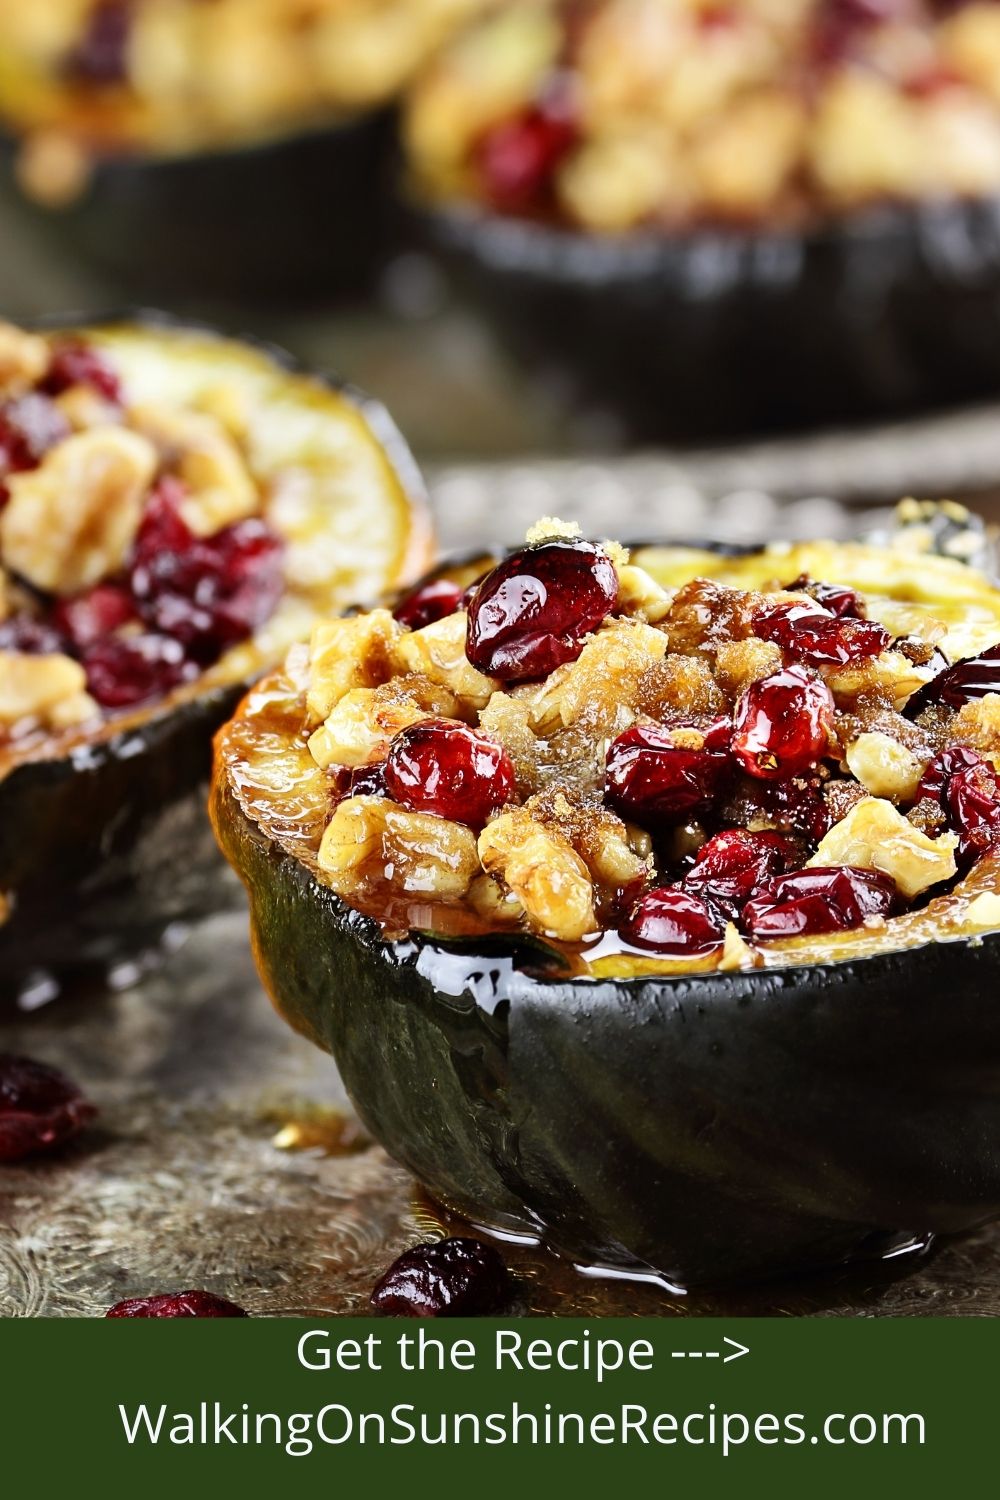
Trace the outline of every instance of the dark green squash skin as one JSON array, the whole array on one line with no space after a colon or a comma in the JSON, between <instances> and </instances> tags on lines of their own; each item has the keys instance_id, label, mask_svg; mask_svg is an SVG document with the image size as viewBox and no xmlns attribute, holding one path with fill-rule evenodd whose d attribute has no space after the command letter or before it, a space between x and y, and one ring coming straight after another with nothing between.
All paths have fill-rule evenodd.
<instances>
[{"instance_id":1,"label":"dark green squash skin","mask_svg":"<svg viewBox=\"0 0 1000 1500\"><path fill-rule=\"evenodd\" d=\"M530 946L502 937L474 951L421 938L387 944L376 924L351 909L246 817L224 778L217 775L211 804L218 838L249 892L254 949L263 979L289 1023L333 1055L365 1127L441 1201L496 1231L534 1234L581 1264L656 1271L681 1287L820 1267L876 1254L914 1237L965 1230L1000 1213L1000 1014L996 996L1000 935L824 966L758 973L619 980L533 978Z\"/></svg>"},{"instance_id":2,"label":"dark green squash skin","mask_svg":"<svg viewBox=\"0 0 1000 1500\"><path fill-rule=\"evenodd\" d=\"M260 297L287 304L317 297L335 299L357 295L370 285L384 253L391 195L388 180L394 133L393 111L384 109L320 128L252 145L165 157L124 154L99 158L83 196L65 208L52 211L27 199L13 179L15 147L8 137L0 154L0 183L4 213L18 213L102 270L116 287L160 301L171 297L197 306L209 299L232 302Z\"/></svg>"},{"instance_id":3,"label":"dark green squash skin","mask_svg":"<svg viewBox=\"0 0 1000 1500\"><path fill-rule=\"evenodd\" d=\"M460 208L417 214L423 237L445 254L460 282L491 317L502 337L532 363L556 367L584 399L611 409L640 440L709 440L893 416L993 395L1000 389L1000 199L942 201L867 211L813 233L701 231L684 236L599 236Z\"/></svg>"}]
</instances>

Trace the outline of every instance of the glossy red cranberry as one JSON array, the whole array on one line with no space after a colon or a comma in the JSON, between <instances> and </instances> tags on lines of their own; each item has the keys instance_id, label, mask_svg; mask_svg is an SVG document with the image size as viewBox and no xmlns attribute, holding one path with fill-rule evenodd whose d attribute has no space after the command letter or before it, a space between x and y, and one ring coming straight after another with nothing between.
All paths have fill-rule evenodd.
<instances>
[{"instance_id":1,"label":"glossy red cranberry","mask_svg":"<svg viewBox=\"0 0 1000 1500\"><path fill-rule=\"evenodd\" d=\"M371 1306L383 1314L407 1317L457 1317L489 1314L500 1310L509 1300L511 1289L506 1267L497 1249L472 1238L454 1237L417 1246L401 1255L378 1281L371 1295Z\"/></svg>"},{"instance_id":2,"label":"glossy red cranberry","mask_svg":"<svg viewBox=\"0 0 1000 1500\"><path fill-rule=\"evenodd\" d=\"M720 719L696 733L702 736L702 744L696 749L682 742L693 731L655 725L635 725L616 738L608 748L606 763L605 797L611 807L623 817L646 826L676 824L711 808L731 772L729 749L731 726L728 719Z\"/></svg>"},{"instance_id":3,"label":"glossy red cranberry","mask_svg":"<svg viewBox=\"0 0 1000 1500\"><path fill-rule=\"evenodd\" d=\"M959 835L958 862L964 868L973 863L992 848L1000 838L1000 789L994 767L984 762L957 770L949 777L944 788L942 800L950 825Z\"/></svg>"},{"instance_id":4,"label":"glossy red cranberry","mask_svg":"<svg viewBox=\"0 0 1000 1500\"><path fill-rule=\"evenodd\" d=\"M462 609L466 590L448 579L441 578L429 581L405 597L396 607L393 618L410 630L419 630Z\"/></svg>"},{"instance_id":5,"label":"glossy red cranberry","mask_svg":"<svg viewBox=\"0 0 1000 1500\"><path fill-rule=\"evenodd\" d=\"M420 722L401 731L392 742L384 767L385 786L390 798L413 811L432 813L476 828L484 826L493 812L515 798L516 780L513 764L503 746L483 733L458 722L437 719Z\"/></svg>"},{"instance_id":6,"label":"glossy red cranberry","mask_svg":"<svg viewBox=\"0 0 1000 1500\"><path fill-rule=\"evenodd\" d=\"M945 789L953 774L970 767L986 765L985 759L971 748L953 744L935 755L925 769L914 800L916 802L926 798L940 801L942 806Z\"/></svg>"},{"instance_id":7,"label":"glossy red cranberry","mask_svg":"<svg viewBox=\"0 0 1000 1500\"><path fill-rule=\"evenodd\" d=\"M151 634L103 637L81 651L81 661L87 676L87 690L101 706L110 709L121 709L160 699L181 683L194 680L199 674L198 665L186 659L183 646L173 638Z\"/></svg>"},{"instance_id":8,"label":"glossy red cranberry","mask_svg":"<svg viewBox=\"0 0 1000 1500\"><path fill-rule=\"evenodd\" d=\"M245 639L271 616L284 589L282 542L264 521L254 518L237 523L207 538L194 537L176 509L184 490L176 485L161 484L151 499L136 542L130 577L131 590L141 617L158 632L180 641L190 655L207 664L229 647Z\"/></svg>"},{"instance_id":9,"label":"glossy red cranberry","mask_svg":"<svg viewBox=\"0 0 1000 1500\"><path fill-rule=\"evenodd\" d=\"M752 684L739 699L735 709L732 752L743 769L752 776L767 780L786 779L812 769L826 754L835 704L829 688L803 666L793 665Z\"/></svg>"},{"instance_id":10,"label":"glossy red cranberry","mask_svg":"<svg viewBox=\"0 0 1000 1500\"><path fill-rule=\"evenodd\" d=\"M992 693L1000 692L1000 642L976 656L962 659L942 671L910 697L906 707L906 715L912 719L928 707L937 704L957 710L966 703Z\"/></svg>"},{"instance_id":11,"label":"glossy red cranberry","mask_svg":"<svg viewBox=\"0 0 1000 1500\"><path fill-rule=\"evenodd\" d=\"M115 583L101 583L85 593L57 601L52 616L54 625L76 648L85 648L120 629L125 624L136 619L135 604L126 585Z\"/></svg>"},{"instance_id":12,"label":"glossy red cranberry","mask_svg":"<svg viewBox=\"0 0 1000 1500\"><path fill-rule=\"evenodd\" d=\"M92 346L78 341L67 341L57 346L53 352L50 368L41 387L48 395L58 395L75 386L82 385L89 387L109 401L120 405L122 397L120 380L105 356Z\"/></svg>"},{"instance_id":13,"label":"glossy red cranberry","mask_svg":"<svg viewBox=\"0 0 1000 1500\"><path fill-rule=\"evenodd\" d=\"M746 904L761 887L786 869L790 853L788 843L781 835L771 832L753 832L742 829L729 829L715 835L703 845L692 868L684 878L683 887L712 904L734 920Z\"/></svg>"},{"instance_id":14,"label":"glossy red cranberry","mask_svg":"<svg viewBox=\"0 0 1000 1500\"><path fill-rule=\"evenodd\" d=\"M96 1116L96 1109L82 1095L77 1087L58 1070L27 1058L9 1054L0 1054L0 1162L8 1162L57 1150L81 1131Z\"/></svg>"},{"instance_id":15,"label":"glossy red cranberry","mask_svg":"<svg viewBox=\"0 0 1000 1500\"><path fill-rule=\"evenodd\" d=\"M809 868L778 876L760 891L743 909L743 923L753 937L763 940L797 936L811 936L858 928L869 918L889 916L896 902L896 888L891 879L879 872L847 866Z\"/></svg>"},{"instance_id":16,"label":"glossy red cranberry","mask_svg":"<svg viewBox=\"0 0 1000 1500\"><path fill-rule=\"evenodd\" d=\"M696 957L708 955L724 942L726 916L700 895L678 886L656 888L644 894L634 906L620 930L621 937L630 945L667 956Z\"/></svg>"},{"instance_id":17,"label":"glossy red cranberry","mask_svg":"<svg viewBox=\"0 0 1000 1500\"><path fill-rule=\"evenodd\" d=\"M190 1290L174 1294L161 1294L124 1300L111 1307L106 1314L106 1318L245 1318L250 1316L245 1310L228 1300L202 1290Z\"/></svg>"},{"instance_id":18,"label":"glossy red cranberry","mask_svg":"<svg viewBox=\"0 0 1000 1500\"><path fill-rule=\"evenodd\" d=\"M826 614L820 606L783 602L759 613L753 621L754 632L759 638L776 643L787 656L812 666L844 665L880 654L891 642L891 634L878 622Z\"/></svg>"},{"instance_id":19,"label":"glossy red cranberry","mask_svg":"<svg viewBox=\"0 0 1000 1500\"><path fill-rule=\"evenodd\" d=\"M519 114L488 129L477 142L473 157L486 198L493 207L504 213L527 213L549 206L555 174L578 140L578 128L564 99L560 98L528 107Z\"/></svg>"},{"instance_id":20,"label":"glossy red cranberry","mask_svg":"<svg viewBox=\"0 0 1000 1500\"><path fill-rule=\"evenodd\" d=\"M0 651L17 652L34 655L40 655L66 652L68 644L65 638L53 624L37 617L24 613L18 613L0 623Z\"/></svg>"},{"instance_id":21,"label":"glossy red cranberry","mask_svg":"<svg viewBox=\"0 0 1000 1500\"><path fill-rule=\"evenodd\" d=\"M618 577L612 561L602 549L586 541L549 541L514 553L483 579L468 604L467 654L471 664L484 673L508 682L546 677L555 668L580 656L585 636L596 629L613 608L618 596Z\"/></svg>"},{"instance_id":22,"label":"glossy red cranberry","mask_svg":"<svg viewBox=\"0 0 1000 1500\"><path fill-rule=\"evenodd\" d=\"M66 76L73 81L97 87L115 86L125 83L128 77L128 48L133 18L134 0L98 0L86 18L80 38L65 60Z\"/></svg>"},{"instance_id":23,"label":"glossy red cranberry","mask_svg":"<svg viewBox=\"0 0 1000 1500\"><path fill-rule=\"evenodd\" d=\"M368 796L385 797L387 793L385 782L385 762L379 762L369 766L358 768L338 767L332 772L333 799L335 804L354 796Z\"/></svg>"},{"instance_id":24,"label":"glossy red cranberry","mask_svg":"<svg viewBox=\"0 0 1000 1500\"><path fill-rule=\"evenodd\" d=\"M804 593L833 615L842 618L866 618L866 608L861 595L855 590L843 585L827 583L813 579L807 574L802 574L785 586L788 592Z\"/></svg>"}]
</instances>

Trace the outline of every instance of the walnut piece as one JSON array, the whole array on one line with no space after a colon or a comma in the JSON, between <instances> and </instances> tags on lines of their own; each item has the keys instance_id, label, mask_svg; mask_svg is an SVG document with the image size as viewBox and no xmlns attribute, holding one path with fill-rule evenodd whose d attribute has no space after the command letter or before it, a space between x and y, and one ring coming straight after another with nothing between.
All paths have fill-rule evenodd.
<instances>
[{"instance_id":1,"label":"walnut piece","mask_svg":"<svg viewBox=\"0 0 1000 1500\"><path fill-rule=\"evenodd\" d=\"M895 802L910 801L915 796L926 762L897 740L884 732L868 732L861 734L846 750L846 762L851 772L867 791L877 798L887 798Z\"/></svg>"},{"instance_id":2,"label":"walnut piece","mask_svg":"<svg viewBox=\"0 0 1000 1500\"><path fill-rule=\"evenodd\" d=\"M367 614L321 622L313 628L310 646L310 676L307 697L307 710L310 725L321 724L347 692L358 687L373 687L383 682L390 675L392 646L402 630L387 609L376 609Z\"/></svg>"},{"instance_id":3,"label":"walnut piece","mask_svg":"<svg viewBox=\"0 0 1000 1500\"><path fill-rule=\"evenodd\" d=\"M240 448L222 424L208 413L151 405L132 408L129 417L132 426L155 445L164 463L191 491L179 506L182 519L195 535L205 537L258 513L260 509L260 495Z\"/></svg>"},{"instance_id":4,"label":"walnut piece","mask_svg":"<svg viewBox=\"0 0 1000 1500\"><path fill-rule=\"evenodd\" d=\"M588 640L577 660L555 670L543 685L524 690L529 712L529 726L537 732L548 733L581 722L595 737L622 731L631 721L645 671L662 662L668 644L664 634L638 620L617 619L607 624Z\"/></svg>"},{"instance_id":5,"label":"walnut piece","mask_svg":"<svg viewBox=\"0 0 1000 1500\"><path fill-rule=\"evenodd\" d=\"M24 331L9 323L0 321L0 396L7 397L15 396L31 389L41 381L48 371L51 357L48 344L45 339Z\"/></svg>"},{"instance_id":6,"label":"walnut piece","mask_svg":"<svg viewBox=\"0 0 1000 1500\"><path fill-rule=\"evenodd\" d=\"M951 879L957 872L955 853L958 841L954 834L945 834L932 838L921 832L889 802L881 798L869 797L861 801L825 835L807 866L816 867L848 865L880 871L893 879L904 897L911 899L934 884Z\"/></svg>"},{"instance_id":7,"label":"walnut piece","mask_svg":"<svg viewBox=\"0 0 1000 1500\"><path fill-rule=\"evenodd\" d=\"M407 811L387 799L360 795L341 802L324 833L318 855L319 867L327 874L334 889L347 895L365 881L382 881L403 892L447 899L462 898L480 871L474 834L467 827L433 815Z\"/></svg>"},{"instance_id":8,"label":"walnut piece","mask_svg":"<svg viewBox=\"0 0 1000 1500\"><path fill-rule=\"evenodd\" d=\"M459 611L420 629L403 633L396 638L393 649L393 665L397 671L417 674L450 690L469 711L481 709L486 705L496 687L494 680L478 672L468 660L466 653L467 617L464 611Z\"/></svg>"},{"instance_id":9,"label":"walnut piece","mask_svg":"<svg viewBox=\"0 0 1000 1500\"><path fill-rule=\"evenodd\" d=\"M523 807L506 811L485 827L478 841L479 856L486 872L499 877L523 906L530 925L543 934L566 941L576 941L597 929L591 880L585 862L561 833L536 821Z\"/></svg>"},{"instance_id":10,"label":"walnut piece","mask_svg":"<svg viewBox=\"0 0 1000 1500\"><path fill-rule=\"evenodd\" d=\"M97 712L96 706L86 693L86 677L83 667L71 658L61 654L28 655L20 652L0 651L0 724L13 725L26 720L36 720L51 728L63 728L88 719Z\"/></svg>"},{"instance_id":11,"label":"walnut piece","mask_svg":"<svg viewBox=\"0 0 1000 1500\"><path fill-rule=\"evenodd\" d=\"M394 680L377 688L353 688L343 696L324 722L309 738L308 745L312 757L322 769L332 766L362 767L384 758L394 737L403 729L430 716L454 717L457 703L448 691L418 678Z\"/></svg>"},{"instance_id":12,"label":"walnut piece","mask_svg":"<svg viewBox=\"0 0 1000 1500\"><path fill-rule=\"evenodd\" d=\"M0 516L0 544L6 563L30 583L48 592L65 595L88 588L121 569L136 535L145 497L158 466L155 448L145 439L122 427L103 427L76 434L53 447L36 470L9 476L10 500Z\"/></svg>"}]
</instances>

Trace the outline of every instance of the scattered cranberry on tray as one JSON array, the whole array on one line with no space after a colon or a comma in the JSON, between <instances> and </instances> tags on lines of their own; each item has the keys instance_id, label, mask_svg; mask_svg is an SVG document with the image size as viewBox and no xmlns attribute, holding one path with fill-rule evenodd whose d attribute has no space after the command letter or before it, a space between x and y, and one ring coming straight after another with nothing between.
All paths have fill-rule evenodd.
<instances>
[{"instance_id":1,"label":"scattered cranberry on tray","mask_svg":"<svg viewBox=\"0 0 1000 1500\"><path fill-rule=\"evenodd\" d=\"M379 1312L395 1316L416 1317L455 1317L486 1314L500 1310L510 1297L510 1283L505 1264L496 1249L474 1238L456 1237L419 1245L403 1253L378 1281L371 1295L371 1304Z\"/></svg>"},{"instance_id":2,"label":"scattered cranberry on tray","mask_svg":"<svg viewBox=\"0 0 1000 1500\"><path fill-rule=\"evenodd\" d=\"M744 770L752 776L767 780L789 778L813 768L826 752L835 706L833 696L824 682L802 666L795 664L752 684L738 701L734 716L733 753Z\"/></svg>"},{"instance_id":3,"label":"scattered cranberry on tray","mask_svg":"<svg viewBox=\"0 0 1000 1500\"><path fill-rule=\"evenodd\" d=\"M250 1315L243 1309L228 1300L202 1290L190 1290L174 1294L163 1294L123 1300L110 1308L105 1314L106 1318L245 1318Z\"/></svg>"},{"instance_id":4,"label":"scattered cranberry on tray","mask_svg":"<svg viewBox=\"0 0 1000 1500\"><path fill-rule=\"evenodd\" d=\"M516 779L513 765L504 747L484 733L460 723L440 719L423 721L402 730L392 742L384 767L385 784L389 797L412 811L431 813L481 829L493 813L512 800L516 792Z\"/></svg>"},{"instance_id":5,"label":"scattered cranberry on tray","mask_svg":"<svg viewBox=\"0 0 1000 1500\"><path fill-rule=\"evenodd\" d=\"M666 956L697 957L709 954L721 946L725 936L725 916L701 896L678 886L653 889L639 899L620 930L621 936L633 946L654 951Z\"/></svg>"},{"instance_id":6,"label":"scattered cranberry on tray","mask_svg":"<svg viewBox=\"0 0 1000 1500\"><path fill-rule=\"evenodd\" d=\"M34 1155L55 1151L78 1134L96 1116L96 1109L67 1077L57 1070L34 1060L10 1054L0 1054L0 1162L10 1162Z\"/></svg>"},{"instance_id":7,"label":"scattered cranberry on tray","mask_svg":"<svg viewBox=\"0 0 1000 1500\"><path fill-rule=\"evenodd\" d=\"M548 541L514 553L484 578L468 603L467 658L479 671L507 682L541 678L580 655L585 636L597 628L614 607L618 594L618 579L614 564L602 548L584 540Z\"/></svg>"},{"instance_id":8,"label":"scattered cranberry on tray","mask_svg":"<svg viewBox=\"0 0 1000 1500\"><path fill-rule=\"evenodd\" d=\"M754 938L763 939L820 935L860 927L870 917L888 917L897 901L895 883L880 872L848 866L809 868L776 877L748 903L743 912L743 923Z\"/></svg>"},{"instance_id":9,"label":"scattered cranberry on tray","mask_svg":"<svg viewBox=\"0 0 1000 1500\"><path fill-rule=\"evenodd\" d=\"M721 719L700 730L684 729L677 726L635 725L614 739L607 752L605 794L610 805L623 817L645 825L679 823L711 806L731 771L729 748L732 727L728 719Z\"/></svg>"}]
</instances>

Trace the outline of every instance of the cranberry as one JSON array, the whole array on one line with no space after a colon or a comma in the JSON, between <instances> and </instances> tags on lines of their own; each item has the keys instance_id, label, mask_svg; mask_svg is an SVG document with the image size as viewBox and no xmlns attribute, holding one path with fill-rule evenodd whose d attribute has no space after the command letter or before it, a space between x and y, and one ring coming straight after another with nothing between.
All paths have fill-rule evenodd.
<instances>
[{"instance_id":1,"label":"cranberry","mask_svg":"<svg viewBox=\"0 0 1000 1500\"><path fill-rule=\"evenodd\" d=\"M761 612L754 618L753 631L758 637L778 644L786 655L816 667L828 665L843 665L879 654L890 644L891 634L877 622L853 618L841 618L825 612L819 606L785 602Z\"/></svg>"},{"instance_id":2,"label":"cranberry","mask_svg":"<svg viewBox=\"0 0 1000 1500\"><path fill-rule=\"evenodd\" d=\"M0 409L0 476L31 469L37 466L48 450L71 434L70 424L50 397L36 391L6 402Z\"/></svg>"},{"instance_id":3,"label":"cranberry","mask_svg":"<svg viewBox=\"0 0 1000 1500\"><path fill-rule=\"evenodd\" d=\"M120 405L122 398L121 384L117 375L103 354L90 345L77 341L66 341L54 349L48 373L41 387L48 395L58 395L76 386L87 386L111 402Z\"/></svg>"},{"instance_id":4,"label":"cranberry","mask_svg":"<svg viewBox=\"0 0 1000 1500\"><path fill-rule=\"evenodd\" d=\"M525 213L546 207L550 201L555 174L578 140L578 129L564 99L554 97L551 101L530 106L514 117L491 127L480 137L474 151L474 159L488 202L503 213Z\"/></svg>"},{"instance_id":5,"label":"cranberry","mask_svg":"<svg viewBox=\"0 0 1000 1500\"><path fill-rule=\"evenodd\" d=\"M753 777L776 780L791 777L813 768L827 750L835 703L829 689L821 680L801 666L791 666L752 684L738 701L735 712L732 751L743 768Z\"/></svg>"},{"instance_id":6,"label":"cranberry","mask_svg":"<svg viewBox=\"0 0 1000 1500\"><path fill-rule=\"evenodd\" d=\"M839 618L865 618L866 608L861 595L853 589L843 585L826 583L812 579L808 574L802 574L786 586L788 592L804 593L829 612Z\"/></svg>"},{"instance_id":7,"label":"cranberry","mask_svg":"<svg viewBox=\"0 0 1000 1500\"><path fill-rule=\"evenodd\" d=\"M945 785L942 799L950 824L959 835L958 861L965 868L990 850L1000 837L1000 787L993 767L984 762L978 765L970 765L953 773Z\"/></svg>"},{"instance_id":8,"label":"cranberry","mask_svg":"<svg viewBox=\"0 0 1000 1500\"><path fill-rule=\"evenodd\" d=\"M858 34L884 22L897 18L904 7L899 0L823 0L814 23L813 50L816 61L823 65L838 64L849 55Z\"/></svg>"},{"instance_id":9,"label":"cranberry","mask_svg":"<svg viewBox=\"0 0 1000 1500\"><path fill-rule=\"evenodd\" d=\"M84 648L117 631L120 627L136 618L135 607L129 590L123 584L101 583L85 593L57 601L53 611L53 624L78 648Z\"/></svg>"},{"instance_id":10,"label":"cranberry","mask_svg":"<svg viewBox=\"0 0 1000 1500\"><path fill-rule=\"evenodd\" d=\"M405 597L395 608L394 617L399 623L411 630L417 630L449 616L463 607L465 590L450 580L440 578L429 581Z\"/></svg>"},{"instance_id":11,"label":"cranberry","mask_svg":"<svg viewBox=\"0 0 1000 1500\"><path fill-rule=\"evenodd\" d=\"M128 50L132 21L132 0L98 0L87 17L82 34L66 59L65 72L70 79L93 86L102 87L118 85L128 81Z\"/></svg>"},{"instance_id":12,"label":"cranberry","mask_svg":"<svg viewBox=\"0 0 1000 1500\"><path fill-rule=\"evenodd\" d=\"M61 1072L28 1058L0 1053L0 1163L55 1150L75 1136L95 1117L96 1110Z\"/></svg>"},{"instance_id":13,"label":"cranberry","mask_svg":"<svg viewBox=\"0 0 1000 1500\"><path fill-rule=\"evenodd\" d=\"M387 793L385 783L385 766L383 761L361 768L338 767L333 773L332 778L335 803L339 802L355 796L368 796L385 797Z\"/></svg>"},{"instance_id":14,"label":"cranberry","mask_svg":"<svg viewBox=\"0 0 1000 1500\"><path fill-rule=\"evenodd\" d=\"M697 957L707 955L722 945L725 935L725 916L701 896L678 886L655 888L642 896L633 908L620 930L621 937L633 946L670 956Z\"/></svg>"},{"instance_id":15,"label":"cranberry","mask_svg":"<svg viewBox=\"0 0 1000 1500\"><path fill-rule=\"evenodd\" d=\"M616 602L619 587L615 568L605 551L588 541L549 541L517 551L486 576L468 603L467 656L480 672L508 681L542 678L562 664L576 659L582 650L584 637L599 626Z\"/></svg>"},{"instance_id":16,"label":"cranberry","mask_svg":"<svg viewBox=\"0 0 1000 1500\"><path fill-rule=\"evenodd\" d=\"M928 798L939 801L944 807L944 792L952 775L967 768L986 764L982 756L972 749L953 744L935 755L925 769L915 797L916 802Z\"/></svg>"},{"instance_id":17,"label":"cranberry","mask_svg":"<svg viewBox=\"0 0 1000 1500\"><path fill-rule=\"evenodd\" d=\"M124 1300L111 1307L106 1314L106 1318L245 1318L250 1315L243 1309L228 1300L202 1290L190 1290L174 1294L162 1294Z\"/></svg>"},{"instance_id":18,"label":"cranberry","mask_svg":"<svg viewBox=\"0 0 1000 1500\"><path fill-rule=\"evenodd\" d=\"M457 1237L419 1245L402 1254L378 1281L371 1295L371 1304L378 1311L389 1315L411 1317L457 1317L496 1312L505 1304L510 1294L510 1285L505 1263L495 1249L474 1238Z\"/></svg>"},{"instance_id":19,"label":"cranberry","mask_svg":"<svg viewBox=\"0 0 1000 1500\"><path fill-rule=\"evenodd\" d=\"M140 634L119 637L111 636L98 640L83 650L81 660L87 676L87 690L103 708L121 709L161 698L182 682L193 680L199 675L199 667L186 659L183 647L174 639L160 635Z\"/></svg>"},{"instance_id":20,"label":"cranberry","mask_svg":"<svg viewBox=\"0 0 1000 1500\"><path fill-rule=\"evenodd\" d=\"M0 651L17 652L34 655L65 653L68 644L60 631L51 624L35 616L24 613L19 613L0 623Z\"/></svg>"},{"instance_id":21,"label":"cranberry","mask_svg":"<svg viewBox=\"0 0 1000 1500\"><path fill-rule=\"evenodd\" d=\"M894 882L882 873L850 866L809 868L777 876L745 906L742 920L752 936L759 939L820 935L860 927L869 917L886 917L895 905L896 893Z\"/></svg>"},{"instance_id":22,"label":"cranberry","mask_svg":"<svg viewBox=\"0 0 1000 1500\"><path fill-rule=\"evenodd\" d=\"M717 834L706 842L698 853L695 863L683 881L683 887L711 903L734 920L759 888L786 869L790 852L786 840L776 833L729 829Z\"/></svg>"},{"instance_id":23,"label":"cranberry","mask_svg":"<svg viewBox=\"0 0 1000 1500\"><path fill-rule=\"evenodd\" d=\"M156 632L178 639L192 656L204 663L215 660L228 647L246 638L272 614L283 592L283 545L265 521L254 518L239 522L207 538L194 537L176 509L184 488L164 481L152 496L135 545L130 584L140 615Z\"/></svg>"},{"instance_id":24,"label":"cranberry","mask_svg":"<svg viewBox=\"0 0 1000 1500\"><path fill-rule=\"evenodd\" d=\"M608 803L622 816L645 825L680 823L712 806L730 772L731 762L728 753L731 729L729 721L722 718L703 730L680 729L653 725L634 725L615 739L607 751L605 793ZM683 742L694 734L702 736L702 743L697 748Z\"/></svg>"},{"instance_id":25,"label":"cranberry","mask_svg":"<svg viewBox=\"0 0 1000 1500\"><path fill-rule=\"evenodd\" d=\"M938 703L957 710L968 702L995 692L1000 692L1000 642L976 656L962 659L942 671L911 696L906 707L907 717L915 717L928 707Z\"/></svg>"},{"instance_id":26,"label":"cranberry","mask_svg":"<svg viewBox=\"0 0 1000 1500\"><path fill-rule=\"evenodd\" d=\"M517 782L511 760L503 747L483 733L456 722L438 719L419 722L401 731L392 742L385 764L385 785L390 798L411 810L430 813L475 827L483 827L493 812L513 799Z\"/></svg>"}]
</instances>

